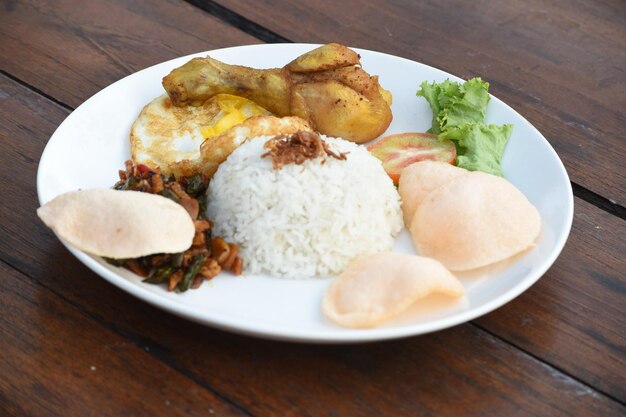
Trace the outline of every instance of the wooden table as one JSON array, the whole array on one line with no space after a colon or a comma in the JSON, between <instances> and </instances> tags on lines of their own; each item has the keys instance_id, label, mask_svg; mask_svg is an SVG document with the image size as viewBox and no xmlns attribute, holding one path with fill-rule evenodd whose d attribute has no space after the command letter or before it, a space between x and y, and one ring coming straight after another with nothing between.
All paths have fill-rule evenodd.
<instances>
[{"instance_id":1,"label":"wooden table","mask_svg":"<svg viewBox=\"0 0 626 417\"><path fill-rule=\"evenodd\" d=\"M623 0L575 1L394 1L197 0L5 1L0 4L0 193L1 197L0 250L0 414L11 416L442 416L539 416L626 416L626 179L626 6ZM546 136L567 167L575 193L575 216L571 236L561 256L540 281L516 300L480 319L434 334L389 342L347 346L318 346L271 342L225 333L185 321L145 304L104 281L79 263L36 218L35 174L44 145L61 121L87 98L114 81L153 64L190 53L229 46L267 42L301 42L324 43L332 41L397 55L429 64L465 78L480 75L491 83L491 92L515 108Z\"/></svg>"}]
</instances>

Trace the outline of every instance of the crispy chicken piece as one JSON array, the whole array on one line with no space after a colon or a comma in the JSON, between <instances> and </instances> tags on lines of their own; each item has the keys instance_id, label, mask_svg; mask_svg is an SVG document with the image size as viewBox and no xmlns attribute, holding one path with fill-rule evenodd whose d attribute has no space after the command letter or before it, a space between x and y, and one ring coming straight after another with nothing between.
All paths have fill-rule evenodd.
<instances>
[{"instance_id":1,"label":"crispy chicken piece","mask_svg":"<svg viewBox=\"0 0 626 417\"><path fill-rule=\"evenodd\" d=\"M360 67L360 56L348 48L338 44L328 44L306 53L280 69L257 69L226 64L211 58L195 58L173 71L163 79L163 85L175 106L200 105L215 94L226 93L246 97L279 116L298 116L308 121L318 132L360 143L370 141L384 132L392 121L391 94L381 87L376 76L371 76Z\"/></svg>"}]
</instances>

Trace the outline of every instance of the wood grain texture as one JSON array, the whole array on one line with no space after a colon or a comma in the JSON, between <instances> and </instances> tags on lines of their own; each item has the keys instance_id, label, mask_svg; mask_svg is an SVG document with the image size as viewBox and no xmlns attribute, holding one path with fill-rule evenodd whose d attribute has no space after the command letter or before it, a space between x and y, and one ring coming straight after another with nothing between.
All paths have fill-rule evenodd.
<instances>
[{"instance_id":1,"label":"wood grain texture","mask_svg":"<svg viewBox=\"0 0 626 417\"><path fill-rule=\"evenodd\" d=\"M240 0L215 0L220 4L293 41L322 43L335 42L397 55L428 64L464 78L480 76L491 83L490 92L517 110L544 134L563 160L573 181L621 205L626 205L626 173L623 163L626 153L622 138L626 119L626 10L622 0L611 0L590 3L576 0L552 1L535 0L520 2L515 0L458 2L450 1L365 1L359 0L302 2L294 0L262 0L251 2ZM419 86L406 86L413 91Z\"/></svg>"},{"instance_id":2,"label":"wood grain texture","mask_svg":"<svg viewBox=\"0 0 626 417\"><path fill-rule=\"evenodd\" d=\"M206 416L212 414L228 416L247 416L246 412L218 397L213 393L154 358L145 349L105 328L78 308L73 306L0 261L0 351L0 413L4 416L155 416L159 415L178 416Z\"/></svg>"},{"instance_id":3,"label":"wood grain texture","mask_svg":"<svg viewBox=\"0 0 626 417\"><path fill-rule=\"evenodd\" d=\"M0 154L4 155L0 170L0 194L13 196L0 210L3 221L0 230L0 258L28 276L41 287L81 309L107 332L112 331L134 344L147 349L147 353L196 382L230 399L254 415L326 415L343 416L366 415L503 415L622 415L626 410L624 406L469 324L439 333L392 342L350 346L327 346L297 345L264 341L227 334L184 321L140 302L97 277L71 256L35 216L36 202L34 179L38 158L49 136L67 113L64 109L5 78L0 78L2 111L0 115ZM605 380L605 389L612 395L619 396L620 371L605 355L606 343L599 337L590 339L584 355L595 357L570 370L559 354L552 362L583 380L586 375L595 375ZM562 298L586 307L591 314L580 318L590 326L605 314L605 294L600 287L592 294L571 291L559 289ZM545 340L559 340L562 334L577 331L566 320L543 332L541 327L528 334L528 351L534 354L545 350ZM585 251L601 251L602 247L575 234L559 262L577 264L581 248ZM584 206L581 211L603 227L613 227L592 207ZM597 333L609 341L613 336L601 327ZM571 279L594 279L581 273ZM563 354L571 353L571 346L562 345ZM554 282L550 273L541 281ZM600 264L598 272L606 272Z\"/></svg>"},{"instance_id":4,"label":"wood grain texture","mask_svg":"<svg viewBox=\"0 0 626 417\"><path fill-rule=\"evenodd\" d=\"M0 68L69 106L75 107L101 89L113 82L145 67L187 54L234 45L259 43L257 39L223 23L181 0L137 0L77 1L71 0L37 1L2 2L0 16Z\"/></svg>"}]
</instances>

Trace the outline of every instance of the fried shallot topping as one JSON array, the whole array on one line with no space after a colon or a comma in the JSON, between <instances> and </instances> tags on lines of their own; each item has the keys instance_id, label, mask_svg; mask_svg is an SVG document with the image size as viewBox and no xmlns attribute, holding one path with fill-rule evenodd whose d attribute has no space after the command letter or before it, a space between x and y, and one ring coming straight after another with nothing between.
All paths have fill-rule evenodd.
<instances>
[{"instance_id":1,"label":"fried shallot topping","mask_svg":"<svg viewBox=\"0 0 626 417\"><path fill-rule=\"evenodd\" d=\"M318 133L306 131L299 131L291 135L285 136L278 136L267 141L263 148L269 150L260 157L272 157L273 169L279 169L288 164L294 163L299 165L310 159L329 156L341 160L346 160L346 153L337 153L331 150L326 142L324 142Z\"/></svg>"}]
</instances>

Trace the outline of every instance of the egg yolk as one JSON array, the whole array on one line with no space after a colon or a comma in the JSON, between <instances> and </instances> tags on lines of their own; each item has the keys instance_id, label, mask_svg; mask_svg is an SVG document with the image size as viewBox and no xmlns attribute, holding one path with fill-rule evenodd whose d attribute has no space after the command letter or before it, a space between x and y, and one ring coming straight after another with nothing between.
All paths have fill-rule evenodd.
<instances>
[{"instance_id":1,"label":"egg yolk","mask_svg":"<svg viewBox=\"0 0 626 417\"><path fill-rule=\"evenodd\" d=\"M211 126L206 126L201 129L201 134L206 138L219 135L234 126L241 123L250 117L260 115L269 115L270 113L262 107L251 101L242 97L226 94L219 94L214 97L221 111L216 118L217 121Z\"/></svg>"}]
</instances>

